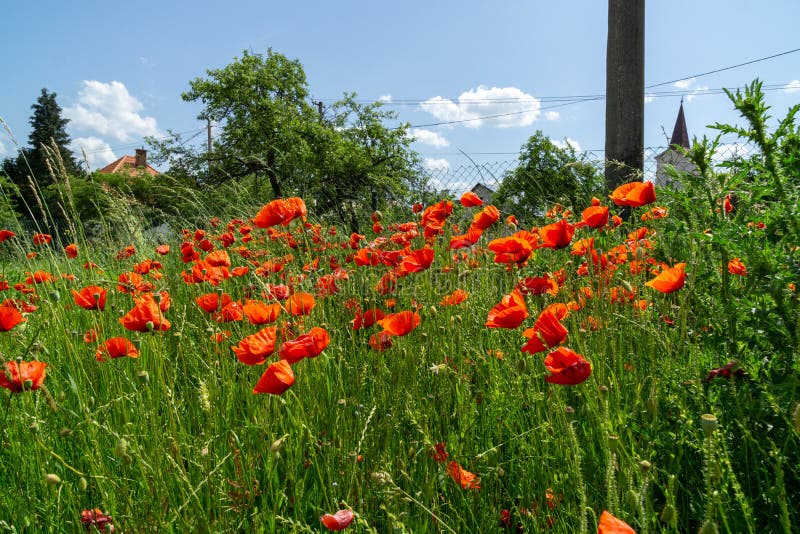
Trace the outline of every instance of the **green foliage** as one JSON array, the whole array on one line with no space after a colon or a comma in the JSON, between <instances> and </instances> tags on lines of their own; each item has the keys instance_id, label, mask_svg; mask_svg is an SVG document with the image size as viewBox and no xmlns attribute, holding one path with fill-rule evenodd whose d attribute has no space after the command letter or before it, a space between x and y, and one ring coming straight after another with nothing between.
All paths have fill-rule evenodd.
<instances>
[{"instance_id":1,"label":"green foliage","mask_svg":"<svg viewBox=\"0 0 800 534\"><path fill-rule=\"evenodd\" d=\"M518 166L506 174L492 201L507 211L514 214L522 221L532 222L542 217L548 209L557 203L575 209L588 205L590 198L599 194L604 188L603 177L593 165L575 154L574 148L568 144L563 148L558 147L540 131L536 131L521 149Z\"/></svg>"},{"instance_id":2,"label":"green foliage","mask_svg":"<svg viewBox=\"0 0 800 534\"><path fill-rule=\"evenodd\" d=\"M202 103L204 107L199 118L210 120L221 129L209 154L188 145L179 138L165 141L149 140L156 161L170 162L170 173L183 178L192 179L205 188L236 180L248 185L250 197L262 200L266 197L302 196L323 216L357 231L365 221L359 219L357 213L364 214L363 206L380 209L405 194L417 176L418 157L410 148L407 125L389 129L384 123L397 118L395 114L382 110L379 103L364 105L357 102L354 94L347 94L321 115L308 101L309 92L302 64L270 49L266 55L245 53L226 67L207 71L207 78L198 78L190 82L190 90L183 94L184 101ZM270 191L261 182L266 178Z\"/></svg>"},{"instance_id":3,"label":"green foliage","mask_svg":"<svg viewBox=\"0 0 800 534\"><path fill-rule=\"evenodd\" d=\"M309 142L309 126L315 123L315 111L307 101L308 91L305 73L300 63L270 49L265 56L244 51L242 56L223 68L207 70L207 78L196 78L190 82L190 90L181 95L185 102L201 102L204 107L199 118L212 121L220 127L220 134L208 159L210 163L206 180L211 183L252 174L267 177L274 197L281 197L306 174L311 153Z\"/></svg>"},{"instance_id":4,"label":"green foliage","mask_svg":"<svg viewBox=\"0 0 800 534\"><path fill-rule=\"evenodd\" d=\"M36 102L31 106L33 113L30 119L31 131L29 138L30 147L21 148L16 158L6 158L3 162L3 171L16 186L20 208L27 212L26 206L34 210L39 203L35 197L60 175L67 174L77 175L81 172L69 148L70 140L65 128L69 121L61 116L62 111L56 100L56 93L50 92L43 88ZM39 193L34 193L32 187L36 187Z\"/></svg>"}]
</instances>

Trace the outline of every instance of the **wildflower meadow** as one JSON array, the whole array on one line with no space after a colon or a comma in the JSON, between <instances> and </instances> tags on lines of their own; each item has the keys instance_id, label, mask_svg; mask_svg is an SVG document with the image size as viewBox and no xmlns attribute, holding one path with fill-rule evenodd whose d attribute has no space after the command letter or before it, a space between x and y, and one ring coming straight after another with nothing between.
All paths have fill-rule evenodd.
<instances>
[{"instance_id":1,"label":"wildflower meadow","mask_svg":"<svg viewBox=\"0 0 800 534\"><path fill-rule=\"evenodd\" d=\"M646 181L633 181L579 206L552 205L533 226L470 193L423 203L411 198L371 217L371 229L359 235L320 220L300 195L274 199L240 196L218 209L206 205L192 226L176 217L170 237L135 233L125 243L83 235L77 220L67 240L40 227L36 233L11 225L0 232L0 420L0 532L479 532L793 532L800 523L800 403L797 349L800 319L799 135L794 108L774 126L757 84L730 97L744 124L717 128L758 148L747 160L715 162L715 140L698 140L689 154L698 172L674 174L678 187L663 190Z\"/></svg>"}]
</instances>

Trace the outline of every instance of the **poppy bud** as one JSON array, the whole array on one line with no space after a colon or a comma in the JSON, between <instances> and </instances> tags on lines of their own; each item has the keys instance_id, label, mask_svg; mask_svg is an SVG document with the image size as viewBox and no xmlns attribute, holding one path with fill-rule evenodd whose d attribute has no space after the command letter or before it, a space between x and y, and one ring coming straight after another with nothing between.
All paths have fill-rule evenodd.
<instances>
[{"instance_id":1,"label":"poppy bud","mask_svg":"<svg viewBox=\"0 0 800 534\"><path fill-rule=\"evenodd\" d=\"M663 509L659 517L661 521L667 523L671 523L675 520L677 512L674 506L668 503Z\"/></svg>"},{"instance_id":2,"label":"poppy bud","mask_svg":"<svg viewBox=\"0 0 800 534\"><path fill-rule=\"evenodd\" d=\"M706 436L706 437L710 438L714 431L718 425L718 420L716 416L712 414L703 414L701 417L701 426Z\"/></svg>"},{"instance_id":3,"label":"poppy bud","mask_svg":"<svg viewBox=\"0 0 800 534\"><path fill-rule=\"evenodd\" d=\"M52 300L57 302L58 301L60 300L60 292L56 290L53 290L49 292L49 296Z\"/></svg>"},{"instance_id":4,"label":"poppy bud","mask_svg":"<svg viewBox=\"0 0 800 534\"><path fill-rule=\"evenodd\" d=\"M155 326L153 321L147 321L145 324L145 326L148 332L152 332L154 330Z\"/></svg>"},{"instance_id":5,"label":"poppy bud","mask_svg":"<svg viewBox=\"0 0 800 534\"><path fill-rule=\"evenodd\" d=\"M36 434L39 432L40 428L38 423L36 422L34 422L30 424L29 429L32 432L30 433Z\"/></svg>"},{"instance_id":6,"label":"poppy bud","mask_svg":"<svg viewBox=\"0 0 800 534\"><path fill-rule=\"evenodd\" d=\"M61 484L61 480L59 476L55 474L46 474L45 476L45 480L47 484L53 485L57 485Z\"/></svg>"},{"instance_id":7,"label":"poppy bud","mask_svg":"<svg viewBox=\"0 0 800 534\"><path fill-rule=\"evenodd\" d=\"M84 477L80 477L78 483L79 487L81 491L85 491L88 487L88 483L86 478Z\"/></svg>"},{"instance_id":8,"label":"poppy bud","mask_svg":"<svg viewBox=\"0 0 800 534\"><path fill-rule=\"evenodd\" d=\"M651 463L646 460L642 460L639 465L642 472L643 473L647 473L651 468Z\"/></svg>"},{"instance_id":9,"label":"poppy bud","mask_svg":"<svg viewBox=\"0 0 800 534\"><path fill-rule=\"evenodd\" d=\"M276 440L271 443L270 450L276 455L282 450L285 440L291 435L287 433L282 436Z\"/></svg>"},{"instance_id":10,"label":"poppy bud","mask_svg":"<svg viewBox=\"0 0 800 534\"><path fill-rule=\"evenodd\" d=\"M59 435L62 437L68 437L72 435L73 434L73 430L69 428L64 428L60 430Z\"/></svg>"},{"instance_id":11,"label":"poppy bud","mask_svg":"<svg viewBox=\"0 0 800 534\"><path fill-rule=\"evenodd\" d=\"M26 390L31 390L31 389L33 386L33 380L29 379L28 379L24 381L23 385L23 389Z\"/></svg>"},{"instance_id":12,"label":"poppy bud","mask_svg":"<svg viewBox=\"0 0 800 534\"><path fill-rule=\"evenodd\" d=\"M699 531L699 534L717 534L718 529L715 523L711 520L707 520L703 525Z\"/></svg>"},{"instance_id":13,"label":"poppy bud","mask_svg":"<svg viewBox=\"0 0 800 534\"><path fill-rule=\"evenodd\" d=\"M148 372L144 370L140 370L137 374L137 378L139 382L145 384L149 382L149 374Z\"/></svg>"},{"instance_id":14,"label":"poppy bud","mask_svg":"<svg viewBox=\"0 0 800 534\"><path fill-rule=\"evenodd\" d=\"M114 454L119 457L123 457L127 454L128 446L128 441L123 438L117 439L114 449Z\"/></svg>"},{"instance_id":15,"label":"poppy bud","mask_svg":"<svg viewBox=\"0 0 800 534\"><path fill-rule=\"evenodd\" d=\"M631 284L627 280L623 280L622 279L621 284L625 289L627 291L630 293L632 293L635 291L634 290Z\"/></svg>"},{"instance_id":16,"label":"poppy bud","mask_svg":"<svg viewBox=\"0 0 800 534\"><path fill-rule=\"evenodd\" d=\"M619 440L618 436L614 435L609 435L608 437L608 441L609 449L610 449L613 454L617 451L619 444Z\"/></svg>"}]
</instances>

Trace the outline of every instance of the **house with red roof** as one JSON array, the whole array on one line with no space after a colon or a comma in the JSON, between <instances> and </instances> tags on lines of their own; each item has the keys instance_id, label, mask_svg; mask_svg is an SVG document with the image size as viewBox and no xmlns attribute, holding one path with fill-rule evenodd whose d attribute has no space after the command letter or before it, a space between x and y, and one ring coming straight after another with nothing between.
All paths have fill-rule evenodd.
<instances>
[{"instance_id":1,"label":"house with red roof","mask_svg":"<svg viewBox=\"0 0 800 534\"><path fill-rule=\"evenodd\" d=\"M99 170L100 173L113 174L126 174L132 176L140 176L147 174L154 176L160 174L157 170L148 164L146 159L147 151L143 149L136 149L135 156L126 155L111 163Z\"/></svg>"}]
</instances>

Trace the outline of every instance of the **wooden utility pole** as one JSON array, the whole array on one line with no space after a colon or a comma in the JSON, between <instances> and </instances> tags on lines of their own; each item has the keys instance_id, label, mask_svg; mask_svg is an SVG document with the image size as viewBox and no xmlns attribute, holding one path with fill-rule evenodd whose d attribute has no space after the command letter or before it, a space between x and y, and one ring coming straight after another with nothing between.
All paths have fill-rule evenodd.
<instances>
[{"instance_id":1,"label":"wooden utility pole","mask_svg":"<svg viewBox=\"0 0 800 534\"><path fill-rule=\"evenodd\" d=\"M645 0L608 0L608 25L606 77L605 179L607 187L611 190L624 183L642 178L644 151L644 53L645 31Z\"/></svg>"}]
</instances>

